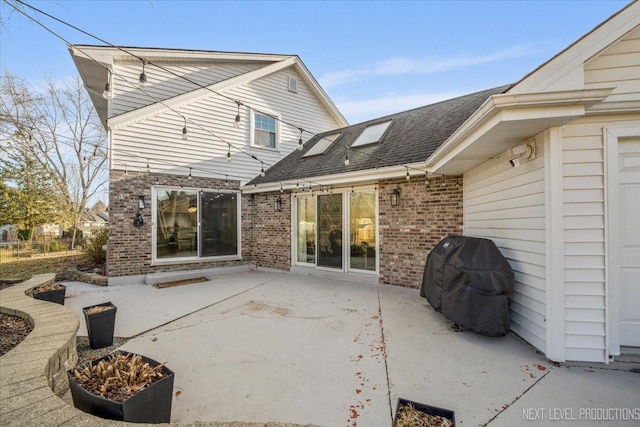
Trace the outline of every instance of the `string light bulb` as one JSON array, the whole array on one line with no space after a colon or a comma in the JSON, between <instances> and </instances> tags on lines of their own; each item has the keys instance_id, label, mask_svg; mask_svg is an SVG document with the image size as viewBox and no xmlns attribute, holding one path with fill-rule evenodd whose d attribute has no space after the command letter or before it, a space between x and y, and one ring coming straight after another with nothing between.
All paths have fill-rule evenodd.
<instances>
[{"instance_id":1,"label":"string light bulb","mask_svg":"<svg viewBox=\"0 0 640 427\"><path fill-rule=\"evenodd\" d=\"M262 163L261 172L261 177L265 177L264 163Z\"/></svg>"},{"instance_id":2,"label":"string light bulb","mask_svg":"<svg viewBox=\"0 0 640 427\"><path fill-rule=\"evenodd\" d=\"M349 156L348 151L347 149L347 152L345 156L344 165L347 166L350 164Z\"/></svg>"},{"instance_id":3,"label":"string light bulb","mask_svg":"<svg viewBox=\"0 0 640 427\"><path fill-rule=\"evenodd\" d=\"M182 138L183 140L187 140L188 136L187 125L187 120L185 116L184 118L184 126L182 130Z\"/></svg>"},{"instance_id":4,"label":"string light bulb","mask_svg":"<svg viewBox=\"0 0 640 427\"><path fill-rule=\"evenodd\" d=\"M231 162L231 154L230 147L229 145L227 156L227 162Z\"/></svg>"},{"instance_id":5,"label":"string light bulb","mask_svg":"<svg viewBox=\"0 0 640 427\"><path fill-rule=\"evenodd\" d=\"M190 166L189 171L188 180L192 180L192 169Z\"/></svg>"},{"instance_id":6,"label":"string light bulb","mask_svg":"<svg viewBox=\"0 0 640 427\"><path fill-rule=\"evenodd\" d=\"M410 179L410 175L407 167L406 176L406 180L409 181L410 181L411 177Z\"/></svg>"},{"instance_id":7,"label":"string light bulb","mask_svg":"<svg viewBox=\"0 0 640 427\"><path fill-rule=\"evenodd\" d=\"M147 81L147 77L145 71L145 67L146 61L143 59L141 59L142 63L142 71L140 75L139 76L138 86L140 87L144 87L146 85Z\"/></svg>"},{"instance_id":8,"label":"string light bulb","mask_svg":"<svg viewBox=\"0 0 640 427\"><path fill-rule=\"evenodd\" d=\"M301 128L299 128L300 132L300 135L298 143L298 150L301 151L303 150L303 139L302 141L303 129Z\"/></svg>"},{"instance_id":9,"label":"string light bulb","mask_svg":"<svg viewBox=\"0 0 640 427\"><path fill-rule=\"evenodd\" d=\"M240 126L240 119L241 121L240 114L240 110L241 102L237 101L236 100L237 108L237 114L235 118L234 125L235 128L239 128Z\"/></svg>"},{"instance_id":10,"label":"string light bulb","mask_svg":"<svg viewBox=\"0 0 640 427\"><path fill-rule=\"evenodd\" d=\"M105 88L102 95L106 99L111 99L112 97L111 84L111 72L107 67L108 76L106 84L105 83Z\"/></svg>"}]
</instances>

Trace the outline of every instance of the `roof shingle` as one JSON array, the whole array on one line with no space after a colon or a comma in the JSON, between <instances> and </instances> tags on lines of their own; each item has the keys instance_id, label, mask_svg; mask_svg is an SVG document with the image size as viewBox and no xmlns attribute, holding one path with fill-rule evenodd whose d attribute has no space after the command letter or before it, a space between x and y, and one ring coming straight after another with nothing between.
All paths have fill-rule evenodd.
<instances>
[{"instance_id":1,"label":"roof shingle","mask_svg":"<svg viewBox=\"0 0 640 427\"><path fill-rule=\"evenodd\" d=\"M258 176L248 183L257 184L289 181L299 179L351 172L425 161L441 145L492 95L503 93L510 88L510 84L498 87L375 119L340 129L335 129L315 136L305 143L303 151L296 150L268 169L264 177ZM349 148L367 126L389 120L393 120L380 142L359 147ZM324 136L332 135L339 131L343 134L324 154L304 158L305 153L312 149ZM345 166L344 160L348 149L350 164Z\"/></svg>"}]
</instances>

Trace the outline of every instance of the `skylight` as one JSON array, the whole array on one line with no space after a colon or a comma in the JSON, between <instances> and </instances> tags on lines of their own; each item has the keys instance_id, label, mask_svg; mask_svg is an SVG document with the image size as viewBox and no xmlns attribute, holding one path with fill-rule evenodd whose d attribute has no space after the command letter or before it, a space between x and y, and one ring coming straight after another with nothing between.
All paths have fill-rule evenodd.
<instances>
[{"instance_id":1,"label":"skylight","mask_svg":"<svg viewBox=\"0 0 640 427\"><path fill-rule=\"evenodd\" d=\"M356 140L351 146L353 147L365 145L378 142L384 134L388 128L391 123L391 121L375 124L366 127Z\"/></svg>"},{"instance_id":2,"label":"skylight","mask_svg":"<svg viewBox=\"0 0 640 427\"><path fill-rule=\"evenodd\" d=\"M308 157L316 155L323 154L329 149L333 142L335 142L341 135L341 133L336 133L322 137L308 152L303 155L303 157Z\"/></svg>"}]
</instances>

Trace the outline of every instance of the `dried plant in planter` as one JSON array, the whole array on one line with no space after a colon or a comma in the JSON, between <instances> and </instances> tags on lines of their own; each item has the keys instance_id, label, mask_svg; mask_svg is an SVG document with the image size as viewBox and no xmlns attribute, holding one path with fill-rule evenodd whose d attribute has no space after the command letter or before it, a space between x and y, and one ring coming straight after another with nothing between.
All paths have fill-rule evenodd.
<instances>
[{"instance_id":1,"label":"dried plant in planter","mask_svg":"<svg viewBox=\"0 0 640 427\"><path fill-rule=\"evenodd\" d=\"M73 369L73 377L80 386L91 393L118 402L122 402L141 390L164 377L163 368L165 363L152 366L148 363L144 363L140 355L124 354L114 354L94 365L90 363L82 367Z\"/></svg>"},{"instance_id":2,"label":"dried plant in planter","mask_svg":"<svg viewBox=\"0 0 640 427\"><path fill-rule=\"evenodd\" d=\"M401 405L397 414L396 427L452 427L452 421L448 418L437 415L431 415L418 410L410 403Z\"/></svg>"},{"instance_id":3,"label":"dried plant in planter","mask_svg":"<svg viewBox=\"0 0 640 427\"><path fill-rule=\"evenodd\" d=\"M114 309L114 306L110 305L95 305L97 306L93 306L86 309L87 314L95 314L103 312Z\"/></svg>"},{"instance_id":4,"label":"dried plant in planter","mask_svg":"<svg viewBox=\"0 0 640 427\"><path fill-rule=\"evenodd\" d=\"M33 291L35 293L47 292L60 290L64 288L62 285L56 283L53 283L49 284L45 284L34 288Z\"/></svg>"}]
</instances>

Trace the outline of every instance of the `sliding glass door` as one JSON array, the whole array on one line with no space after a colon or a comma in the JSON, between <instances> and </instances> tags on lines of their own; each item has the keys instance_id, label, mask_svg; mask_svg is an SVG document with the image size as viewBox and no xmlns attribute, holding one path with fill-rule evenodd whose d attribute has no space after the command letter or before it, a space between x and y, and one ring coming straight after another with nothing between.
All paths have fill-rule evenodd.
<instances>
[{"instance_id":1,"label":"sliding glass door","mask_svg":"<svg viewBox=\"0 0 640 427\"><path fill-rule=\"evenodd\" d=\"M377 272L377 198L375 189L355 191L344 191L331 194L301 195L295 199L295 264L300 265L312 266L339 270L343 272Z\"/></svg>"},{"instance_id":2,"label":"sliding glass door","mask_svg":"<svg viewBox=\"0 0 640 427\"><path fill-rule=\"evenodd\" d=\"M374 191L368 192L353 192L349 193L349 215L350 269L354 269L372 271L376 271L376 242L377 238L376 227L376 196Z\"/></svg>"},{"instance_id":3,"label":"sliding glass door","mask_svg":"<svg viewBox=\"0 0 640 427\"><path fill-rule=\"evenodd\" d=\"M343 198L342 194L317 195L318 211L318 241L319 249L317 266L342 269L343 265Z\"/></svg>"}]
</instances>

